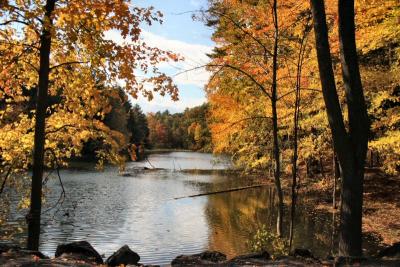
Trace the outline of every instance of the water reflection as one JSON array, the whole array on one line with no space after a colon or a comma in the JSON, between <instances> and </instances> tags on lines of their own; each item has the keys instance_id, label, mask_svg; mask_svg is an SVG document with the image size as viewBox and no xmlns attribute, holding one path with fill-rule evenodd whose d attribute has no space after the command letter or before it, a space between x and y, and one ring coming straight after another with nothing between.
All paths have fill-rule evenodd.
<instances>
[{"instance_id":1,"label":"water reflection","mask_svg":"<svg viewBox=\"0 0 400 267\"><path fill-rule=\"evenodd\" d=\"M264 223L271 232L275 230L277 209L274 199L274 191L271 187L263 189L255 189L210 196L208 199L206 215L210 224L210 228L215 230L210 234L210 242L209 246L214 249L221 250L232 256L249 251L248 241L251 240L256 231L261 228ZM312 212L300 207L298 214L299 219L296 224L294 239L294 247L299 247L310 248L318 256L327 256L330 252L331 243L330 220L330 215L320 212L312 214ZM289 222L284 222L285 233L289 232ZM273 248L266 248L271 251Z\"/></svg>"},{"instance_id":2,"label":"water reflection","mask_svg":"<svg viewBox=\"0 0 400 267\"><path fill-rule=\"evenodd\" d=\"M158 168L169 168L169 170L138 172L131 177L119 176L116 168L108 168L103 172L83 170L65 170L61 173L67 194L67 198L59 212L54 211L44 214L40 249L48 255L53 255L58 244L78 240L87 240L100 252L108 256L124 244L128 244L131 248L140 254L143 263L168 264L176 255L197 253L207 249L217 250L232 256L249 251L248 241L263 223L274 230L276 213L274 189L270 187L265 187L202 197L174 200L172 198L247 185L248 180L217 172L204 172L194 173L173 171L178 169L224 169L228 164L222 161L213 166L213 157L208 154L182 152L165 154L152 155L149 162ZM294 246L309 248L318 256L325 256L330 253L332 243L331 232L332 214L314 211L311 207L303 206L298 209L298 219L295 230ZM51 191L47 198L47 208L58 200L60 190L57 180L53 179L47 184ZM135 168L149 163L132 163L127 168ZM14 218L21 218L24 214L13 213ZM20 240L25 236L20 235L14 238Z\"/></svg>"}]
</instances>

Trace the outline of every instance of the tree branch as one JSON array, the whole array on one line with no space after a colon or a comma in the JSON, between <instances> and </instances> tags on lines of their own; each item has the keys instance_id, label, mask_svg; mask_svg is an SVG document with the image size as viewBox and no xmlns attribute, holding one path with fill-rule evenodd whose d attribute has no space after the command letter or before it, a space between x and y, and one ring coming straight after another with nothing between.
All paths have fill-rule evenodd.
<instances>
[{"instance_id":1,"label":"tree branch","mask_svg":"<svg viewBox=\"0 0 400 267\"><path fill-rule=\"evenodd\" d=\"M67 65L80 64L85 64L90 62L88 61L70 61L72 62L67 62L61 63L52 67L50 67L50 71L57 68Z\"/></svg>"},{"instance_id":2,"label":"tree branch","mask_svg":"<svg viewBox=\"0 0 400 267\"><path fill-rule=\"evenodd\" d=\"M78 128L74 125L73 125L68 124L64 125L58 128L48 131L46 131L45 135L46 133L46 135L49 134L55 133L69 127L74 128Z\"/></svg>"},{"instance_id":3,"label":"tree branch","mask_svg":"<svg viewBox=\"0 0 400 267\"><path fill-rule=\"evenodd\" d=\"M267 116L252 116L254 117L249 117L230 123L231 124L215 134L219 134L225 131L233 126L238 124L242 122L247 120L260 119L267 119L272 120L272 118Z\"/></svg>"},{"instance_id":4,"label":"tree branch","mask_svg":"<svg viewBox=\"0 0 400 267\"><path fill-rule=\"evenodd\" d=\"M2 194L6 184L7 180L11 173L12 169L14 165L14 161L10 166L5 176L0 189L0 197L1 195Z\"/></svg>"}]
</instances>

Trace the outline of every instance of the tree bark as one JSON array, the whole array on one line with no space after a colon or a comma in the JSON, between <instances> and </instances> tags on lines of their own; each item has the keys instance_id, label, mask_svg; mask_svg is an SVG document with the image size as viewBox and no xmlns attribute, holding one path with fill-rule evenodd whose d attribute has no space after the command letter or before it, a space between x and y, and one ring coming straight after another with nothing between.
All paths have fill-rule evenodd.
<instances>
[{"instance_id":1,"label":"tree bark","mask_svg":"<svg viewBox=\"0 0 400 267\"><path fill-rule=\"evenodd\" d=\"M43 27L40 39L40 57L39 80L38 82L39 86L36 107L36 114L34 142L33 165L30 210L27 216L28 228L28 233L27 248L30 250L38 250L39 246L41 208L42 202L42 181L44 165L45 124L45 119L47 106L46 102L48 94L50 64L51 34L52 20L51 15L54 10L56 0L47 0L45 8L45 13L43 21Z\"/></svg>"},{"instance_id":2,"label":"tree bark","mask_svg":"<svg viewBox=\"0 0 400 267\"><path fill-rule=\"evenodd\" d=\"M298 170L297 166L298 156L298 138L299 118L300 114L301 92L301 80L303 61L304 60L305 46L307 35L309 32L308 25L307 25L300 43L300 48L297 65L296 76L296 86L295 105L294 120L293 143L292 170L292 180L291 195L292 193L291 204L290 226L289 235L289 252L292 248L293 239L294 235L295 215L297 199L297 191L298 187L297 182L297 176Z\"/></svg>"},{"instance_id":3,"label":"tree bark","mask_svg":"<svg viewBox=\"0 0 400 267\"><path fill-rule=\"evenodd\" d=\"M273 13L275 31L274 32L273 62L272 85L271 103L272 111L273 137L273 152L275 165L274 168L274 176L275 184L278 196L278 205L277 228L277 235L282 236L283 213L283 194L281 186L280 175L280 161L279 136L278 122L277 111L277 75L278 63L277 65L278 53L279 31L277 9L277 0L274 0L272 13Z\"/></svg>"},{"instance_id":4,"label":"tree bark","mask_svg":"<svg viewBox=\"0 0 400 267\"><path fill-rule=\"evenodd\" d=\"M368 146L369 124L367 109L363 92L359 68L355 36L355 23L354 0L339 0L339 30L342 73L348 108L349 133L353 159L353 172L342 176L342 199L339 242L339 255L344 256L362 256L362 215L364 168Z\"/></svg>"},{"instance_id":5,"label":"tree bark","mask_svg":"<svg viewBox=\"0 0 400 267\"><path fill-rule=\"evenodd\" d=\"M333 209L337 209L337 202L336 198L337 194L337 183L340 176L340 169L338 161L335 153L333 153L333 174L332 172L333 177L333 181L332 200L332 205Z\"/></svg>"},{"instance_id":6,"label":"tree bark","mask_svg":"<svg viewBox=\"0 0 400 267\"><path fill-rule=\"evenodd\" d=\"M355 43L354 10L354 2L339 0L339 10L340 24L339 28L341 43L343 78L345 86L349 117L349 134L346 130L336 88L329 45L324 0L310 0L314 21L314 27L317 53L321 84L329 123L332 133L334 148L339 160L342 172L341 201L341 215L339 231L339 256L361 256L361 236L362 200L364 165L367 145L368 131L368 118L359 73Z\"/></svg>"}]
</instances>

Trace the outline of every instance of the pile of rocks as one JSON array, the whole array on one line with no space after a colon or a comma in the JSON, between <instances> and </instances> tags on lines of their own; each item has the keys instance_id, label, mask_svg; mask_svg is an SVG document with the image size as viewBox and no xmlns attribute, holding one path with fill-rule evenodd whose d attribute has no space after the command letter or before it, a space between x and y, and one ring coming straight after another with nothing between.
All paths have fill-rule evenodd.
<instances>
[{"instance_id":1,"label":"pile of rocks","mask_svg":"<svg viewBox=\"0 0 400 267\"><path fill-rule=\"evenodd\" d=\"M103 259L99 253L95 250L91 244L86 241L80 241L59 245L56 250L55 257L51 259L39 252L35 251L24 250L17 246L9 245L0 245L0 266L56 266L54 267L63 266L68 266L89 267L102 265L113 266L129 265L138 266L144 266L139 264L140 256L132 250L126 245L122 247L114 253L104 262Z\"/></svg>"},{"instance_id":2,"label":"pile of rocks","mask_svg":"<svg viewBox=\"0 0 400 267\"><path fill-rule=\"evenodd\" d=\"M361 266L400 266L400 242L381 251L376 257L362 258L332 258L325 260L316 259L309 250L303 249L295 249L291 255L274 259L272 259L267 251L238 256L228 260L226 255L217 251L206 251L198 254L188 255L181 255L175 258L171 263L172 266ZM4 245L0 244L0 266L12 267L17 266L22 266L63 267L70 266L83 267L106 266L145 266L139 263L140 259L139 255L133 251L126 245L121 248L104 261L101 255L87 241L80 241L67 244L59 245L55 253L55 258L50 258L37 251L26 250L14 245Z\"/></svg>"}]
</instances>

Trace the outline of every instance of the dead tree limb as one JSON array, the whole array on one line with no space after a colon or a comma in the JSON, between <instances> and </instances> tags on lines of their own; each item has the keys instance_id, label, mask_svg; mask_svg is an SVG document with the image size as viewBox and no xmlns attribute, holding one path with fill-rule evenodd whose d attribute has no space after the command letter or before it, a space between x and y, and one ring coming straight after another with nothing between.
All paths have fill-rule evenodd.
<instances>
[{"instance_id":1,"label":"dead tree limb","mask_svg":"<svg viewBox=\"0 0 400 267\"><path fill-rule=\"evenodd\" d=\"M174 200L176 200L186 198L191 198L203 196L210 195L218 194L244 190L248 189L264 187L265 186L269 186L269 184L260 184L256 185L242 187L234 188L223 190L211 192L202 193L198 194L174 198Z\"/></svg>"}]
</instances>

